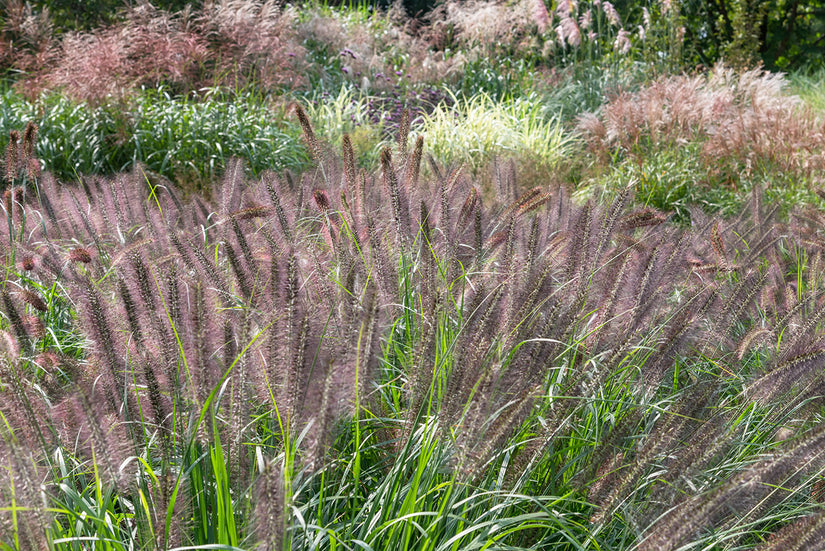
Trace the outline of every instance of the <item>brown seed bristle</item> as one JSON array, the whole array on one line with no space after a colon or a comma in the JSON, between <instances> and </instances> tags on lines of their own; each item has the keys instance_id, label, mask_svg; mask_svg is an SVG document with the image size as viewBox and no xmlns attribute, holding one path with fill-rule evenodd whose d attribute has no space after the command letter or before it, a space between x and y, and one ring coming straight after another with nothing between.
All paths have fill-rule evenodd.
<instances>
[{"instance_id":1,"label":"brown seed bristle","mask_svg":"<svg viewBox=\"0 0 825 551\"><path fill-rule=\"evenodd\" d=\"M471 187L467 197L459 213L458 220L458 225L463 226L466 221L475 210L478 203L479 194L477 189L475 187Z\"/></svg>"},{"instance_id":2,"label":"brown seed bristle","mask_svg":"<svg viewBox=\"0 0 825 551\"><path fill-rule=\"evenodd\" d=\"M719 230L719 224L717 221L713 226L711 233L711 245L717 257L717 262L723 271L728 271L728 266L726 251Z\"/></svg>"},{"instance_id":3,"label":"brown seed bristle","mask_svg":"<svg viewBox=\"0 0 825 551\"><path fill-rule=\"evenodd\" d=\"M33 156L37 137L38 127L33 121L29 121L26 126L24 131L22 149L24 159L31 159Z\"/></svg>"},{"instance_id":4,"label":"brown seed bristle","mask_svg":"<svg viewBox=\"0 0 825 551\"><path fill-rule=\"evenodd\" d=\"M25 193L23 187L16 187L13 192L14 206L16 213L16 215L21 222L24 218L24 211Z\"/></svg>"},{"instance_id":5,"label":"brown seed bristle","mask_svg":"<svg viewBox=\"0 0 825 551\"><path fill-rule=\"evenodd\" d=\"M381 161L384 184L390 195L393 215L396 223L396 228L399 239L404 240L406 236L406 231L409 226L406 222L405 212L402 208L399 186L392 160L392 154L390 148L384 148L381 153Z\"/></svg>"},{"instance_id":6,"label":"brown seed bristle","mask_svg":"<svg viewBox=\"0 0 825 551\"><path fill-rule=\"evenodd\" d=\"M20 266L23 270L28 271L33 270L35 266L35 262L34 258L30 255L26 255L22 257L20 262Z\"/></svg>"},{"instance_id":7,"label":"brown seed bristle","mask_svg":"<svg viewBox=\"0 0 825 551\"><path fill-rule=\"evenodd\" d=\"M91 262L92 258L91 252L87 249L80 247L78 247L71 250L69 254L69 259L74 262L87 263Z\"/></svg>"},{"instance_id":8,"label":"brown seed bristle","mask_svg":"<svg viewBox=\"0 0 825 551\"><path fill-rule=\"evenodd\" d=\"M351 139L348 133L343 135L342 142L344 168L347 187L349 189L355 191L357 185L357 181L354 152Z\"/></svg>"},{"instance_id":9,"label":"brown seed bristle","mask_svg":"<svg viewBox=\"0 0 825 551\"><path fill-rule=\"evenodd\" d=\"M422 135L417 137L412 156L408 160L405 179L408 189L415 189L418 184L420 170L420 166L423 152L424 139Z\"/></svg>"},{"instance_id":10,"label":"brown seed bristle","mask_svg":"<svg viewBox=\"0 0 825 551\"><path fill-rule=\"evenodd\" d=\"M3 195L3 203L5 211L7 217L11 219L13 216L12 210L13 202L13 194L11 189L7 189Z\"/></svg>"},{"instance_id":11,"label":"brown seed bristle","mask_svg":"<svg viewBox=\"0 0 825 551\"><path fill-rule=\"evenodd\" d=\"M313 197L319 209L323 212L327 212L330 208L330 202L328 194L323 190L318 189L313 192Z\"/></svg>"},{"instance_id":12,"label":"brown seed bristle","mask_svg":"<svg viewBox=\"0 0 825 551\"><path fill-rule=\"evenodd\" d=\"M302 106L298 103L294 103L294 110L301 126L313 160L320 161L320 150L317 139L315 135L308 117Z\"/></svg>"},{"instance_id":13,"label":"brown seed bristle","mask_svg":"<svg viewBox=\"0 0 825 551\"><path fill-rule=\"evenodd\" d=\"M487 241L486 246L488 249L492 249L500 245L506 241L508 233L507 231L498 231L491 236Z\"/></svg>"},{"instance_id":14,"label":"brown seed bristle","mask_svg":"<svg viewBox=\"0 0 825 551\"><path fill-rule=\"evenodd\" d=\"M21 350L17 340L16 340L12 334L7 331L0 331L0 346L6 353L15 358L20 356Z\"/></svg>"},{"instance_id":15,"label":"brown seed bristle","mask_svg":"<svg viewBox=\"0 0 825 551\"><path fill-rule=\"evenodd\" d=\"M480 264L481 259L483 250L482 220L481 217L481 209L476 207L475 211L474 222L474 246L476 253L477 260L478 260Z\"/></svg>"},{"instance_id":16,"label":"brown seed bristle","mask_svg":"<svg viewBox=\"0 0 825 551\"><path fill-rule=\"evenodd\" d=\"M39 311L44 312L48 310L48 306L38 294L28 289L21 292L21 296L23 300L34 308Z\"/></svg>"},{"instance_id":17,"label":"brown seed bristle","mask_svg":"<svg viewBox=\"0 0 825 551\"><path fill-rule=\"evenodd\" d=\"M256 204L252 204L241 210L232 213L232 217L238 220L247 220L267 217L271 214L272 210L271 208L263 205Z\"/></svg>"},{"instance_id":18,"label":"brown seed bristle","mask_svg":"<svg viewBox=\"0 0 825 551\"><path fill-rule=\"evenodd\" d=\"M30 335L36 338L43 338L46 334L45 330L45 326L40 318L34 315L28 315L23 318L23 323Z\"/></svg>"},{"instance_id":19,"label":"brown seed bristle","mask_svg":"<svg viewBox=\"0 0 825 551\"><path fill-rule=\"evenodd\" d=\"M619 229L626 230L661 224L668 218L665 214L649 208L646 208L639 211L630 213L621 218L618 222Z\"/></svg>"},{"instance_id":20,"label":"brown seed bristle","mask_svg":"<svg viewBox=\"0 0 825 551\"><path fill-rule=\"evenodd\" d=\"M540 195L522 204L516 211L516 216L521 216L537 209L546 203L552 198L553 194L552 192L548 192Z\"/></svg>"},{"instance_id":21,"label":"brown seed bristle","mask_svg":"<svg viewBox=\"0 0 825 551\"><path fill-rule=\"evenodd\" d=\"M271 178L266 178L264 181L267 192L274 208L281 228L288 242L292 240L292 236L289 221L288 221L276 187L276 182Z\"/></svg>"},{"instance_id":22,"label":"brown seed bristle","mask_svg":"<svg viewBox=\"0 0 825 551\"><path fill-rule=\"evenodd\" d=\"M6 152L6 170L5 175L7 180L12 181L16 178L18 169L17 162L18 164L19 148L19 132L15 130L11 130L9 133L9 143Z\"/></svg>"},{"instance_id":23,"label":"brown seed bristle","mask_svg":"<svg viewBox=\"0 0 825 551\"><path fill-rule=\"evenodd\" d=\"M35 362L46 371L50 371L61 364L60 357L56 353L47 351L40 354L35 358Z\"/></svg>"},{"instance_id":24,"label":"brown seed bristle","mask_svg":"<svg viewBox=\"0 0 825 551\"><path fill-rule=\"evenodd\" d=\"M26 169L27 175L29 179L34 179L40 176L42 171L40 163L38 159L34 157L29 157L26 161Z\"/></svg>"}]
</instances>

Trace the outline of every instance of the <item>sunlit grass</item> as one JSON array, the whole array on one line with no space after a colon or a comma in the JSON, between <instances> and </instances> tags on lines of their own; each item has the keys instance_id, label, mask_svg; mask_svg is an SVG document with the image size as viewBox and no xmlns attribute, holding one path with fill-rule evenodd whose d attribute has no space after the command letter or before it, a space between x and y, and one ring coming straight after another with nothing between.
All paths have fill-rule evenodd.
<instances>
[{"instance_id":1,"label":"sunlit grass","mask_svg":"<svg viewBox=\"0 0 825 551\"><path fill-rule=\"evenodd\" d=\"M413 128L424 137L429 149L435 157L447 163L457 164L464 163L476 171L496 156L526 157L537 160L544 168L551 169L568 155L575 140L572 134L565 130L557 114L546 110L539 98L530 95L497 101L482 92L470 98L454 98L453 107L440 106L431 114L422 116L419 126Z\"/></svg>"},{"instance_id":2,"label":"sunlit grass","mask_svg":"<svg viewBox=\"0 0 825 551\"><path fill-rule=\"evenodd\" d=\"M808 106L819 111L825 111L825 71L820 70L812 73L800 72L793 72L788 75L789 85L789 92L801 98Z\"/></svg>"}]
</instances>

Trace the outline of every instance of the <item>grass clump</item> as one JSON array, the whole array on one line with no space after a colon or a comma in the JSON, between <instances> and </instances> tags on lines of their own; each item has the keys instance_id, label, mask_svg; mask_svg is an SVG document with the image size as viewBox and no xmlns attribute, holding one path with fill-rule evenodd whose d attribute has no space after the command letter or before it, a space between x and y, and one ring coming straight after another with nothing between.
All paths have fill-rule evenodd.
<instances>
[{"instance_id":1,"label":"grass clump","mask_svg":"<svg viewBox=\"0 0 825 551\"><path fill-rule=\"evenodd\" d=\"M45 27L35 41L33 37L22 42L28 46L20 49L8 61L20 75L16 85L30 97L38 97L42 91L59 89L74 100L95 104L127 98L144 87L164 86L185 95L207 86L242 90L253 84L263 89L288 89L298 84L305 67L300 39L294 32L296 17L294 10L280 10L273 2L251 1L207 2L197 9L186 9L173 13L155 7L149 2L137 4L125 10L119 21L91 31L70 32L54 37ZM19 25L24 36L39 27L31 22ZM45 10L40 12L41 18L49 19Z\"/></svg>"},{"instance_id":2,"label":"grass clump","mask_svg":"<svg viewBox=\"0 0 825 551\"><path fill-rule=\"evenodd\" d=\"M430 114L422 115L420 125L415 128L431 145L432 154L447 163L457 164L466 163L474 173L498 156L521 156L532 159L545 168L551 168L557 165L570 151L573 140L555 115L546 111L540 101L534 95L496 102L487 94L479 94L467 99L452 98L452 106L440 105Z\"/></svg>"},{"instance_id":3,"label":"grass clump","mask_svg":"<svg viewBox=\"0 0 825 551\"><path fill-rule=\"evenodd\" d=\"M651 180L647 175L674 160L680 168L674 179L664 178L644 195L656 198L658 208L684 210L686 199L706 204L713 210L730 211L731 205L742 202L744 195L755 185L768 189L777 196L787 195L787 208L802 194L811 202L821 184L819 174L822 164L822 121L818 114L803 107L798 98L783 93L785 82L781 76L755 71L737 73L721 65L706 75L661 77L636 92L620 94L605 104L599 114L584 114L579 121L579 127L588 143L590 152L604 165L617 167L620 174L636 175L643 186L649 187ZM684 180L685 170L695 174L692 185Z\"/></svg>"},{"instance_id":4,"label":"grass clump","mask_svg":"<svg viewBox=\"0 0 825 551\"><path fill-rule=\"evenodd\" d=\"M676 46L664 48L665 41L680 45L683 39L674 31L679 14L653 7L638 22L622 21L612 3L588 2L559 4L552 15L541 1L521 0L504 6L493 2L446 2L425 14L406 14L399 4L384 10L366 5L334 8L324 5L283 6L268 0L240 0L207 2L177 11L158 9L145 2L123 10L107 25L84 31L59 32L46 9L35 10L16 0L4 9L9 18L0 35L0 64L13 78L16 88L31 99L46 91L58 90L75 100L98 104L129 99L143 88L163 87L183 96L205 88L250 89L263 94L295 91L336 94L341 86L356 87L365 93L390 96L400 90L404 95L425 86L448 86L467 95L483 92L496 96L526 92L553 68L577 64L618 67L643 58L647 65L664 66L663 59L678 59L681 50Z\"/></svg>"},{"instance_id":5,"label":"grass clump","mask_svg":"<svg viewBox=\"0 0 825 551\"><path fill-rule=\"evenodd\" d=\"M239 94L231 102L217 94L207 94L204 101L176 99L163 92L142 94L127 115L133 120L127 147L131 150L133 163L140 162L151 170L183 185L194 183L208 189L226 168L231 157L243 158L254 175L268 169L279 170L299 168L306 160L306 154L300 143L296 126L284 120L282 109L268 105L262 99L251 94Z\"/></svg>"},{"instance_id":6,"label":"grass clump","mask_svg":"<svg viewBox=\"0 0 825 551\"><path fill-rule=\"evenodd\" d=\"M0 101L0 145L7 147L9 132L33 120L40 129L35 154L45 168L62 181L76 180L80 175L109 174L129 170L139 162L148 170L188 188L207 187L225 170L229 157L242 156L255 174L267 168L297 168L307 160L295 126L284 121L279 110L268 105L259 97L252 94L238 94L231 103L217 91L199 100L175 99L166 91L145 92L129 104L116 104L94 107L84 103L76 103L58 94L44 95L35 102L29 102L11 90L5 90Z\"/></svg>"},{"instance_id":7,"label":"grass clump","mask_svg":"<svg viewBox=\"0 0 825 551\"><path fill-rule=\"evenodd\" d=\"M629 186L603 204L579 203L559 184L521 191L515 172L501 175L493 194L482 194L476 181L433 161L430 177L423 172L424 139L402 131L371 172L359 168L348 134L337 152L321 143L302 108L295 108L314 162L299 180L268 171L249 179L240 161L232 161L210 200L149 183L139 171L82 180L77 187L59 186L51 175L8 170L0 237L8 277L1 295L0 412L4 418L0 454L10 483L0 487L3 549L75 549L95 540L116 549L220 546L239 549L309 549L359 545L375 549L529 548L588 549L686 549L719 544L770 548L792 530L802 542L822 539L815 490L825 468L825 449L820 419L823 298L821 214L809 209L781 224L759 193L730 221L693 212L691 228L665 224L661 211L635 208ZM31 131L18 148L9 148L8 163L25 168L34 151Z\"/></svg>"}]
</instances>

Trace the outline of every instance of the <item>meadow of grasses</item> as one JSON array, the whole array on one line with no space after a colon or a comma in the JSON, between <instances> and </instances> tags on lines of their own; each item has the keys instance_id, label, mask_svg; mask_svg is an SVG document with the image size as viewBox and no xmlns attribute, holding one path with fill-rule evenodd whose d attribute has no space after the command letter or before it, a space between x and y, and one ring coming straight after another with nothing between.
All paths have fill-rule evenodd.
<instances>
[{"instance_id":1,"label":"meadow of grasses","mask_svg":"<svg viewBox=\"0 0 825 551\"><path fill-rule=\"evenodd\" d=\"M0 144L4 149L0 211L0 260L6 271L0 299L0 545L2 551L250 549L396 550L825 550L825 348L824 121L822 73L800 71L789 76L720 64L706 71L683 71L679 11L670 3L647 6L641 31L602 3L445 4L423 21L362 6L346 9L228 0L173 14L143 3L100 31L51 33L48 19L19 2L22 25L7 23L0 36L27 46L0 56L11 72L0 95Z\"/></svg>"}]
</instances>

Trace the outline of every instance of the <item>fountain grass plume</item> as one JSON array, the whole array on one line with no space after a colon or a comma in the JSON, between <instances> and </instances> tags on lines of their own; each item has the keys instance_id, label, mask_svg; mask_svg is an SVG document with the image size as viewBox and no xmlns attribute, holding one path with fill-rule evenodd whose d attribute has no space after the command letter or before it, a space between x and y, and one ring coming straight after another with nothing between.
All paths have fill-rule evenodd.
<instances>
[{"instance_id":1,"label":"fountain grass plume","mask_svg":"<svg viewBox=\"0 0 825 551\"><path fill-rule=\"evenodd\" d=\"M2 298L0 399L3 420L25 444L55 516L44 515L50 546L100 537L138 547L154 546L310 549L364 543L374 549L462 548L475 546L640 549L703 545L710 532L745 546L815 510L812 488L822 468L821 378L822 297L816 216L781 223L755 201L736 219L694 216L695 227L676 227L660 211L633 208L629 187L608 203L578 203L557 182L522 189L511 163L496 163L497 185L483 186L464 171L432 162L423 170L424 141L418 136L405 155L388 146L371 172L356 169L354 143L345 137L338 153L322 145L307 173L251 176L235 161L209 198L180 196L134 174L61 186L44 175L39 195L9 196L7 214L14 223L0 228L9 281ZM817 520L788 529L805 541L819 541ZM23 204L25 217L42 221L22 234L13 202ZM0 484L1 509L15 498ZM24 483L28 474L9 469Z\"/></svg>"}]
</instances>

